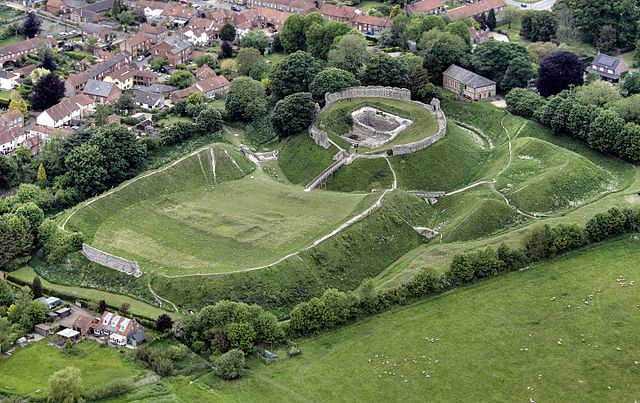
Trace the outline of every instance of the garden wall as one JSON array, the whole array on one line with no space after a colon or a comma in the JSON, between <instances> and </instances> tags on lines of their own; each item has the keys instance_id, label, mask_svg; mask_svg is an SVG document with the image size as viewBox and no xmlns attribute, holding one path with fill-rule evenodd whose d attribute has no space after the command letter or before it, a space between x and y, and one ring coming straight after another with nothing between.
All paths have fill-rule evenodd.
<instances>
[{"instance_id":1,"label":"garden wall","mask_svg":"<svg viewBox=\"0 0 640 403\"><path fill-rule=\"evenodd\" d=\"M83 244L82 251L83 255L89 260L95 263L136 277L141 277L142 273L138 264L134 261L125 259L121 257L113 255L95 248L87 244Z\"/></svg>"}]
</instances>

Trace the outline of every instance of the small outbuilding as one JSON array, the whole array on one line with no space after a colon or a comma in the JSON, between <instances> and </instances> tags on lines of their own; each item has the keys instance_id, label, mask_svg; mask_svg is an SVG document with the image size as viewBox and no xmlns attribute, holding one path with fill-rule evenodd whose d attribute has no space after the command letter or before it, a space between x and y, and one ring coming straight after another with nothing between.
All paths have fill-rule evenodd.
<instances>
[{"instance_id":1,"label":"small outbuilding","mask_svg":"<svg viewBox=\"0 0 640 403\"><path fill-rule=\"evenodd\" d=\"M72 329L67 328L60 331L56 333L62 340L63 338L66 344L66 340L70 340L74 344L80 341L80 332L77 331Z\"/></svg>"}]
</instances>

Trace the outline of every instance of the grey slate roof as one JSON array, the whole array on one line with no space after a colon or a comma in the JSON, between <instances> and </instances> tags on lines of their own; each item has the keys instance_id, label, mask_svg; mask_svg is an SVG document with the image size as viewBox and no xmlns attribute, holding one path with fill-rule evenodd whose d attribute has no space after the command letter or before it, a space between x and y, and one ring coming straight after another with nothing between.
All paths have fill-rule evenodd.
<instances>
[{"instance_id":1,"label":"grey slate roof","mask_svg":"<svg viewBox=\"0 0 640 403\"><path fill-rule=\"evenodd\" d=\"M451 65L443 74L443 76L449 76L455 80L460 82L469 87L475 88L479 88L493 85L497 84L495 82L477 74L456 65Z\"/></svg>"},{"instance_id":2,"label":"grey slate roof","mask_svg":"<svg viewBox=\"0 0 640 403\"><path fill-rule=\"evenodd\" d=\"M621 62L620 59L610 56L602 54L598 54L593 60L592 65L595 65L599 67L609 68L607 69L615 70Z\"/></svg>"},{"instance_id":3,"label":"grey slate roof","mask_svg":"<svg viewBox=\"0 0 640 403\"><path fill-rule=\"evenodd\" d=\"M84 88L83 93L90 95L104 97L108 97L112 89L115 84L97 80L91 79L87 81L87 82Z\"/></svg>"},{"instance_id":4,"label":"grey slate roof","mask_svg":"<svg viewBox=\"0 0 640 403\"><path fill-rule=\"evenodd\" d=\"M153 106L163 101L164 97L160 94L156 93L136 90L134 92L134 102L141 105L143 104L146 105Z\"/></svg>"},{"instance_id":5,"label":"grey slate roof","mask_svg":"<svg viewBox=\"0 0 640 403\"><path fill-rule=\"evenodd\" d=\"M134 87L135 90L140 90L142 91L162 94L168 94L178 89L178 88L170 85L157 83L148 86L136 85Z\"/></svg>"},{"instance_id":6,"label":"grey slate roof","mask_svg":"<svg viewBox=\"0 0 640 403\"><path fill-rule=\"evenodd\" d=\"M121 53L107 60L89 72L90 77L96 77L112 67L124 59L126 57Z\"/></svg>"},{"instance_id":7,"label":"grey slate roof","mask_svg":"<svg viewBox=\"0 0 640 403\"><path fill-rule=\"evenodd\" d=\"M171 45L172 47L171 51L173 54L177 54L192 45L187 41L183 39L178 36L174 35L165 39L165 42Z\"/></svg>"}]
</instances>

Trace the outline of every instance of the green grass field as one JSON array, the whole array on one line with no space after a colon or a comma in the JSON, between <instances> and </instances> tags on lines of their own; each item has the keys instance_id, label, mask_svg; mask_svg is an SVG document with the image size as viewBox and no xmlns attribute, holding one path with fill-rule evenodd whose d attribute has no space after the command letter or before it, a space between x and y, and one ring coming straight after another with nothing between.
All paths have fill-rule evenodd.
<instances>
[{"instance_id":1,"label":"green grass field","mask_svg":"<svg viewBox=\"0 0 640 403\"><path fill-rule=\"evenodd\" d=\"M147 376L150 372L140 368L124 357L125 351L101 345L92 341L82 341L73 348L79 351L78 356L72 356L46 344L52 339L43 339L26 347L17 349L11 357L0 359L0 388L5 392L21 396L40 397L47 392L49 375L70 365L80 369L84 391L87 392L98 386L116 379L135 380ZM42 394L37 394L35 390L41 390Z\"/></svg>"},{"instance_id":2,"label":"green grass field","mask_svg":"<svg viewBox=\"0 0 640 403\"><path fill-rule=\"evenodd\" d=\"M69 228L82 230L94 246L139 262L144 271L175 275L187 275L197 273L220 273L269 264L290 253L296 252L330 231L350 216L364 195L323 192L305 192L299 187L277 182L260 171L251 172L252 166L228 146L217 146L214 151L216 176L212 175L211 151L205 150L157 175L145 178L86 207L80 209L67 223Z\"/></svg>"},{"instance_id":3,"label":"green grass field","mask_svg":"<svg viewBox=\"0 0 640 403\"><path fill-rule=\"evenodd\" d=\"M116 401L187 401L194 398L212 401L264 402L291 401L424 401L426 395L432 401L467 401L471 395L477 401L632 401L640 394L637 378L640 373L640 346L637 284L632 284L640 277L640 240L628 237L568 255L553 261L450 292L414 305L395 309L349 326L298 342L303 353L300 357L284 358L269 366L250 360L248 377L236 382L221 382L208 373L198 378L176 378L143 387L130 396Z\"/></svg>"},{"instance_id":4,"label":"green grass field","mask_svg":"<svg viewBox=\"0 0 640 403\"><path fill-rule=\"evenodd\" d=\"M330 178L326 186L329 190L345 192L355 192L370 191L374 189L386 189L391 188L393 180L393 176L386 161L382 158L374 159L369 159L359 158L349 165L345 165Z\"/></svg>"},{"instance_id":5,"label":"green grass field","mask_svg":"<svg viewBox=\"0 0 640 403\"><path fill-rule=\"evenodd\" d=\"M339 151L332 145L328 150L318 146L308 134L305 132L295 136L293 136L283 141L278 158L278 164L287 178L290 182L299 185L305 185L316 177L326 168L333 163L332 157Z\"/></svg>"},{"instance_id":6,"label":"green grass field","mask_svg":"<svg viewBox=\"0 0 640 403\"><path fill-rule=\"evenodd\" d=\"M370 106L392 114L413 120L413 123L407 128L398 134L393 140L386 144L375 149L370 149L362 148L361 152L386 150L395 145L410 143L423 139L432 135L437 131L437 121L434 115L418 105L401 101L378 98L357 98L349 100L342 100L334 103L327 108L317 119L316 123L318 128L326 132L332 139L340 144L348 143L341 136L349 131L351 127L340 120L336 120L336 116L344 115L345 111L349 113L364 106Z\"/></svg>"}]
</instances>

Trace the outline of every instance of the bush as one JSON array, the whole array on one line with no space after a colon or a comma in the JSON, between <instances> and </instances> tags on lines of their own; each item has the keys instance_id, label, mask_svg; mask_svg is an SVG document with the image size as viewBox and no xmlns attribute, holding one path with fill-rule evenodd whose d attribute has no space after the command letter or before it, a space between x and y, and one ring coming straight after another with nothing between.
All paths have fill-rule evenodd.
<instances>
[{"instance_id":1,"label":"bush","mask_svg":"<svg viewBox=\"0 0 640 403\"><path fill-rule=\"evenodd\" d=\"M622 211L617 208L613 208L604 213L597 214L586 223L586 231L590 240L595 242L614 237L623 233L630 226L627 222L628 215L625 215Z\"/></svg>"},{"instance_id":2,"label":"bush","mask_svg":"<svg viewBox=\"0 0 640 403\"><path fill-rule=\"evenodd\" d=\"M527 118L532 118L537 109L544 105L545 101L542 97L533 91L522 88L514 88L506 94L507 110L513 114Z\"/></svg>"},{"instance_id":3,"label":"bush","mask_svg":"<svg viewBox=\"0 0 640 403\"><path fill-rule=\"evenodd\" d=\"M216 359L213 366L215 374L222 379L229 380L236 379L242 376L244 372L245 362L245 358L244 353L240 350L235 349L229 351Z\"/></svg>"},{"instance_id":4,"label":"bush","mask_svg":"<svg viewBox=\"0 0 640 403\"><path fill-rule=\"evenodd\" d=\"M294 357L302 354L302 351L295 345L291 345L287 351L287 355L290 357Z\"/></svg>"},{"instance_id":5,"label":"bush","mask_svg":"<svg viewBox=\"0 0 640 403\"><path fill-rule=\"evenodd\" d=\"M86 392L85 398L89 401L97 401L124 395L132 391L134 387L133 383L129 381L120 379L117 379L113 381L105 384L101 384L87 393Z\"/></svg>"},{"instance_id":6,"label":"bush","mask_svg":"<svg viewBox=\"0 0 640 403\"><path fill-rule=\"evenodd\" d=\"M442 276L437 272L431 268L424 268L409 282L404 285L404 287L407 291L408 295L413 298L417 298L436 294L443 290L445 287Z\"/></svg>"}]
</instances>

